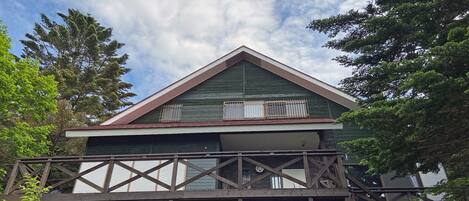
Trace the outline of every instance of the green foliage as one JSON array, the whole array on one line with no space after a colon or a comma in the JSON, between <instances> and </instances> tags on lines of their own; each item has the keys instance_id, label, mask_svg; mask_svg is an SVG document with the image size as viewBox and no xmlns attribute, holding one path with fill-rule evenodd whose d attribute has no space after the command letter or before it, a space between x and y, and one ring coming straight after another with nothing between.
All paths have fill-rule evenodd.
<instances>
[{"instance_id":1,"label":"green foliage","mask_svg":"<svg viewBox=\"0 0 469 201\"><path fill-rule=\"evenodd\" d=\"M360 98L361 109L349 112L341 116L339 121L352 122L360 126L374 131L373 137L342 143L345 149L361 159L361 163L368 165L372 173L385 173L395 169L401 175L423 172L436 171L439 163L452 170L447 183L450 187L453 183L464 184L456 181L466 181L469 174L463 167L469 167L469 106L469 2L462 0L454 1L442 0L398 1L378 0L359 10L352 10L344 14L313 21L308 27L327 34L331 39L324 46L349 53L335 59L343 65L353 68L353 75L340 82L344 90ZM450 194L448 200L455 196Z\"/></svg>"},{"instance_id":2,"label":"green foliage","mask_svg":"<svg viewBox=\"0 0 469 201\"><path fill-rule=\"evenodd\" d=\"M27 123L23 122L20 122L15 125L11 127L2 129L0 132L0 142L2 145L2 154L6 154L4 156L8 161L12 161L16 158L23 157L32 157L41 155L47 152L49 143L48 136L51 131L53 127L52 125L38 126L31 126Z\"/></svg>"},{"instance_id":3,"label":"green foliage","mask_svg":"<svg viewBox=\"0 0 469 201\"><path fill-rule=\"evenodd\" d=\"M47 123L49 115L56 111L56 99L57 93L56 84L52 76L39 75L39 67L36 62L26 59L17 60L13 55L9 53L10 45L10 40L6 34L6 28L1 28L0 35L0 165L0 172L4 173L6 169L5 164L11 163L16 159L20 157L34 157L48 153L48 147L49 143L48 136L53 129L53 125Z\"/></svg>"},{"instance_id":4,"label":"green foliage","mask_svg":"<svg viewBox=\"0 0 469 201\"><path fill-rule=\"evenodd\" d=\"M65 100L70 104L72 111L85 114L90 123L94 123L115 113L118 109L132 104L126 100L135 94L128 92L132 85L121 80L122 76L130 70L123 66L128 58L127 54L119 55L118 50L125 45L111 38L113 29L104 27L92 16L83 14L76 10L68 10L68 14L58 13L63 23L52 21L45 15L41 15L41 23L36 23L32 34L26 34L27 39L20 41L24 44L23 56L36 59L40 62L41 72L46 75L53 75L58 83L59 100Z\"/></svg>"},{"instance_id":5,"label":"green foliage","mask_svg":"<svg viewBox=\"0 0 469 201\"><path fill-rule=\"evenodd\" d=\"M84 153L86 142L86 138L65 138L64 133L64 129L67 128L81 127L86 126L86 118L84 113L74 112L71 107L68 101L64 100L58 100L57 105L58 111L49 118L49 123L56 125L55 129L49 136L51 143L49 150L49 155L55 156L58 155L83 155Z\"/></svg>"},{"instance_id":6,"label":"green foliage","mask_svg":"<svg viewBox=\"0 0 469 201\"><path fill-rule=\"evenodd\" d=\"M49 188L44 188L40 187L40 183L37 178L38 177L33 177L29 175L27 175L23 178L24 180L24 184L20 185L19 187L22 193L21 201L41 201L41 197L45 194L49 192Z\"/></svg>"},{"instance_id":7,"label":"green foliage","mask_svg":"<svg viewBox=\"0 0 469 201\"><path fill-rule=\"evenodd\" d=\"M7 171L2 167L0 167L0 179L5 178L7 175ZM3 192L4 191L3 186L3 185L0 181L0 192Z\"/></svg>"},{"instance_id":8,"label":"green foliage","mask_svg":"<svg viewBox=\"0 0 469 201\"><path fill-rule=\"evenodd\" d=\"M27 39L21 41L24 46L23 56L39 60L40 72L45 75L53 75L58 84L58 113L50 117L50 122L57 127L50 136L51 145L50 150L50 155L78 155L83 153L86 139L65 139L64 129L71 127L80 127L94 124L113 115L118 110L131 104L127 99L135 95L129 91L132 85L121 80L122 76L130 71L124 66L129 55L118 53L124 44L112 39L112 29L104 27L92 16L83 14L76 10L68 10L68 14L58 13L62 21L58 22L50 20L47 16L41 14L41 23L36 23L32 34L26 34Z\"/></svg>"}]
</instances>

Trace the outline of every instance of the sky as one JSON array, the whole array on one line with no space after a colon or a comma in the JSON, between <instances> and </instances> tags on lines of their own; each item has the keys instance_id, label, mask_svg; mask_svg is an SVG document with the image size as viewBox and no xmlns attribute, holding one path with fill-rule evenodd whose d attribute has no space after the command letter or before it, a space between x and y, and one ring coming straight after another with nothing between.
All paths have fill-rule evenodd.
<instances>
[{"instance_id":1,"label":"sky","mask_svg":"<svg viewBox=\"0 0 469 201\"><path fill-rule=\"evenodd\" d=\"M138 95L130 100L136 102L140 100L244 44L253 49L332 85L337 86L340 80L352 74L350 70L338 64L331 59L341 54L340 52L322 47L327 38L325 35L305 28L311 20L323 18L363 7L368 2L364 0L201 0L194 1L184 0L77 0L73 1L57 0L0 0L0 18L7 27L13 44L12 53L20 56L22 47L19 40L24 39L24 35L31 32L35 22L39 22L41 12L52 19L59 20L56 13L66 13L69 8L77 9L94 17L102 24L113 29L113 39L126 44L120 52L128 53L130 57L126 65L131 71L122 78L135 86L130 90Z\"/></svg>"}]
</instances>

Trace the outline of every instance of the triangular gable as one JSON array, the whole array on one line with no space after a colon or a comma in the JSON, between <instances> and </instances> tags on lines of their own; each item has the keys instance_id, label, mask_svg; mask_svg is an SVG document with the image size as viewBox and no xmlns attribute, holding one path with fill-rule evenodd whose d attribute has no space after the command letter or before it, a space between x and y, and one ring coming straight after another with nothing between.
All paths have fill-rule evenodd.
<instances>
[{"instance_id":1,"label":"triangular gable","mask_svg":"<svg viewBox=\"0 0 469 201\"><path fill-rule=\"evenodd\" d=\"M302 87L326 98L350 109L357 108L356 99L349 95L330 85L268 57L245 46L242 46L225 55L204 67L177 81L171 85L157 92L138 103L130 107L102 123L100 125L112 125L127 124L169 101L212 77L244 59L285 79L290 81Z\"/></svg>"}]
</instances>

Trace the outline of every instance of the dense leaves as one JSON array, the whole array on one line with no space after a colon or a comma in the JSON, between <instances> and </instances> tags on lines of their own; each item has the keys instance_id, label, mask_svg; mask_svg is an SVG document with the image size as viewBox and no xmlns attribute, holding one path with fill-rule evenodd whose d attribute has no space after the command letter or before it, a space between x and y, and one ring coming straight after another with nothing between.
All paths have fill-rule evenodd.
<instances>
[{"instance_id":1,"label":"dense leaves","mask_svg":"<svg viewBox=\"0 0 469 201\"><path fill-rule=\"evenodd\" d=\"M343 144L349 151L362 158L362 163L368 165L373 173L384 173L395 169L400 174L435 171L440 163L446 167L450 176L448 183L468 184L469 148L469 2L464 0L454 1L442 0L395 1L379 0L360 10L352 10L344 14L313 21L309 28L328 34L331 39L324 46L350 53L335 59L340 63L353 69L353 75L341 82L343 89L360 98L362 108L345 114L339 120L353 122L360 126L375 131L371 138L360 139ZM446 198L459 199L456 194L449 194Z\"/></svg>"},{"instance_id":2,"label":"dense leaves","mask_svg":"<svg viewBox=\"0 0 469 201\"><path fill-rule=\"evenodd\" d=\"M45 75L53 75L58 84L58 112L49 119L57 128L48 136L51 141L50 155L79 155L83 153L86 139L67 139L64 135L64 128L79 127L98 123L112 115L122 108L131 104L127 99L135 95L129 91L132 85L121 80L122 76L130 71L124 66L129 55L118 53L124 44L112 39L112 29L104 27L92 16L83 14L76 10L68 10L68 14L58 13L62 21L58 22L50 20L47 16L41 14L41 22L35 24L33 33L26 35L27 39L21 41L24 46L23 56L33 58L40 62L40 72Z\"/></svg>"},{"instance_id":3,"label":"dense leaves","mask_svg":"<svg viewBox=\"0 0 469 201\"><path fill-rule=\"evenodd\" d=\"M36 23L32 34L26 34L27 39L20 41L25 45L23 56L36 59L40 62L41 72L46 75L53 75L58 83L59 98L67 101L74 112L84 113L89 121L98 121L115 113L118 109L131 104L127 99L135 95L129 91L132 85L121 80L121 76L127 73L129 69L123 66L128 58L127 54L119 55L118 51L124 44L111 39L113 29L104 27L91 16L83 14L76 10L69 10L67 14L58 13L64 24L52 21L46 15L41 15L41 23Z\"/></svg>"},{"instance_id":4,"label":"dense leaves","mask_svg":"<svg viewBox=\"0 0 469 201\"><path fill-rule=\"evenodd\" d=\"M9 53L10 45L10 40L6 34L6 29L0 25L0 164L0 174L4 173L5 165L20 157L33 157L48 153L49 142L48 135L53 130L53 125L47 123L48 117L56 111L56 101L57 91L56 84L52 76L39 75L39 67L37 63L27 59L17 60L13 55Z\"/></svg>"},{"instance_id":5,"label":"dense leaves","mask_svg":"<svg viewBox=\"0 0 469 201\"><path fill-rule=\"evenodd\" d=\"M40 186L40 182L38 178L39 177L34 177L27 174L26 174L23 179L23 184L18 187L21 191L22 195L21 197L21 201L39 201L43 200L41 199L43 195L49 192L49 188L44 188Z\"/></svg>"}]
</instances>

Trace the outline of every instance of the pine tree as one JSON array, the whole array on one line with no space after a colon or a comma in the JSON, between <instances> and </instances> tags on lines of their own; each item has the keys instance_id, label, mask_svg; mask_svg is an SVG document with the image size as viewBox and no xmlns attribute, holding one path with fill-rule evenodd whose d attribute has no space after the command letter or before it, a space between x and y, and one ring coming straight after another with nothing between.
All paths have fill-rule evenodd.
<instances>
[{"instance_id":1,"label":"pine tree","mask_svg":"<svg viewBox=\"0 0 469 201\"><path fill-rule=\"evenodd\" d=\"M339 120L346 122L353 122L364 128L373 130L374 136L348 142L342 144L346 150L361 158L362 164L368 165L370 172L383 173L395 170L401 175L438 170L438 164L442 164L448 169L449 179L442 189L448 192L446 199L461 200L464 195L445 187L452 186L469 186L469 93L469 2L465 0L420 0L404 1L376 0L360 10L354 10L324 19L313 20L308 28L327 34L330 39L324 46L348 53L335 59L344 66L353 68L353 75L340 82L344 90L360 98L361 109L344 114Z\"/></svg>"},{"instance_id":2,"label":"pine tree","mask_svg":"<svg viewBox=\"0 0 469 201\"><path fill-rule=\"evenodd\" d=\"M58 83L59 99L69 102L74 113L84 113L90 122L99 121L113 114L118 110L131 104L127 99L135 95L129 91L132 84L122 81L121 77L131 70L125 67L128 54L119 55L119 50L124 44L112 39L112 29L104 27L93 16L82 14L77 10L69 9L68 14L58 13L63 23L52 21L45 15L41 14L41 23L35 23L34 32L26 35L27 39L21 41L24 47L22 56L36 59L40 62L41 72L46 75L53 75Z\"/></svg>"}]
</instances>

